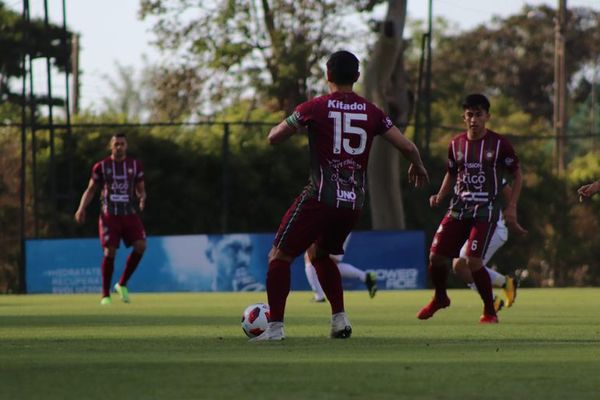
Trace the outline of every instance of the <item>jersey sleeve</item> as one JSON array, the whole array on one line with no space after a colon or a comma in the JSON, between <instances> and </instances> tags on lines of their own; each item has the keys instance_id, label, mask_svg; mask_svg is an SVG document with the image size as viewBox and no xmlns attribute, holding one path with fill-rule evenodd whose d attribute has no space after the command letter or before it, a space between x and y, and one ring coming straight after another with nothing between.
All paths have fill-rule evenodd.
<instances>
[{"instance_id":1,"label":"jersey sleeve","mask_svg":"<svg viewBox=\"0 0 600 400\"><path fill-rule=\"evenodd\" d=\"M502 166L506 168L506 170L512 173L513 172L519 169L519 160L517 156L511 143L503 137L501 144L499 161Z\"/></svg>"},{"instance_id":2,"label":"jersey sleeve","mask_svg":"<svg viewBox=\"0 0 600 400\"><path fill-rule=\"evenodd\" d=\"M383 134L393 127L394 125L391 119L386 113L381 110L377 108L377 112L378 128L375 132L376 135L380 135Z\"/></svg>"},{"instance_id":3,"label":"jersey sleeve","mask_svg":"<svg viewBox=\"0 0 600 400\"><path fill-rule=\"evenodd\" d=\"M291 127L298 129L298 128L307 126L312 118L313 102L309 101L301 104L297 106L294 112L289 116L286 119L287 124Z\"/></svg>"},{"instance_id":4,"label":"jersey sleeve","mask_svg":"<svg viewBox=\"0 0 600 400\"><path fill-rule=\"evenodd\" d=\"M102 169L102 162L97 162L92 168L91 178L95 183L102 184L104 181L104 177Z\"/></svg>"}]
</instances>

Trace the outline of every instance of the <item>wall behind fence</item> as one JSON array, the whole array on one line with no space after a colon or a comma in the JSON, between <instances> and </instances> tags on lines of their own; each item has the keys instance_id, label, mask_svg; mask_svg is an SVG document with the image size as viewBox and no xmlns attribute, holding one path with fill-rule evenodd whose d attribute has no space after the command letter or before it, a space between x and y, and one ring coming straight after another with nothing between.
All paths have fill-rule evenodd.
<instances>
[{"instance_id":1,"label":"wall behind fence","mask_svg":"<svg viewBox=\"0 0 600 400\"><path fill-rule=\"evenodd\" d=\"M149 237L146 254L128 286L133 292L236 291L261 291L265 289L265 279L267 267L267 256L271 246L274 234L245 234L167 236ZM26 241L26 257L27 293L100 293L101 286L100 265L102 254L98 239L31 239ZM425 257L425 237L423 231L376 231L372 232L354 232L349 239L344 261L364 270L376 272L379 289L411 289L424 288L426 280ZM292 267L292 290L311 290L305 277L303 259L298 257ZM113 283L117 281L122 272L129 249L121 248L116 256ZM347 290L363 290L364 286L362 282L345 279L344 286Z\"/></svg>"}]
</instances>

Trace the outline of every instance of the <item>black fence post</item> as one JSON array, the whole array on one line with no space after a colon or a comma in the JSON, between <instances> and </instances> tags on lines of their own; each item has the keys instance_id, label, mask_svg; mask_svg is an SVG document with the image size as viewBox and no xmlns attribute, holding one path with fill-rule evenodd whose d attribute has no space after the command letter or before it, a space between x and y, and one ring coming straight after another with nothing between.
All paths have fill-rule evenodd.
<instances>
[{"instance_id":1,"label":"black fence post","mask_svg":"<svg viewBox=\"0 0 600 400\"><path fill-rule=\"evenodd\" d=\"M222 151L222 203L221 226L222 233L226 233L228 229L229 196L230 198L229 187L229 147L230 125L229 123L224 123L223 126Z\"/></svg>"}]
</instances>

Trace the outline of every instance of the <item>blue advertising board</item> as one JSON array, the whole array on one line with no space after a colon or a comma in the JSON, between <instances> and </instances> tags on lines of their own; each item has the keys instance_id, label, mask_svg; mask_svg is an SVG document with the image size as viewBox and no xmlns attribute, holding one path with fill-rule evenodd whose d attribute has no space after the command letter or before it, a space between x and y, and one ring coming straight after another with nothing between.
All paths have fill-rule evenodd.
<instances>
[{"instance_id":1,"label":"blue advertising board","mask_svg":"<svg viewBox=\"0 0 600 400\"><path fill-rule=\"evenodd\" d=\"M268 255L275 234L245 234L171 236L149 237L147 249L139 266L128 285L130 289L139 292L226 291L264 291ZM26 276L28 293L99 293L101 286L100 264L103 254L98 239L30 239L26 241ZM343 261L363 270L376 273L379 290L424 288L426 279L425 258L425 240L423 231L366 231L352 233L347 244ZM303 257L297 257L292 266L292 290L311 290L304 273ZM121 248L117 253L113 283L117 281L123 270L126 258L130 250ZM365 289L362 281L344 280L344 289L349 290Z\"/></svg>"}]
</instances>

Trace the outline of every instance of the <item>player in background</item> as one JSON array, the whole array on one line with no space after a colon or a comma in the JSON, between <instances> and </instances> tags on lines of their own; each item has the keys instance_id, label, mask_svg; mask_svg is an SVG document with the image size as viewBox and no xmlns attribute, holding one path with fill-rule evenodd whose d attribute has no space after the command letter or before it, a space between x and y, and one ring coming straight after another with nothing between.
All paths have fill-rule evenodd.
<instances>
[{"instance_id":1,"label":"player in background","mask_svg":"<svg viewBox=\"0 0 600 400\"><path fill-rule=\"evenodd\" d=\"M327 79L330 93L313 99L297 106L294 113L270 130L268 139L271 144L279 144L292 136L301 128L306 126L309 139L310 163L310 176L309 183L291 205L283 217L270 252L266 281L268 302L270 307L270 321L266 332L250 341L279 340L284 339L284 315L286 300L290 290L290 266L293 260L308 249L310 259L316 270L321 285L330 304L332 315L330 337L335 338L347 338L351 336L352 328L345 312L340 272L330 254L344 254L343 244L359 218L366 196L366 177L369 154L373 139L379 135L396 147L411 164L408 169L409 181L419 187L428 182L428 175L415 145L403 135L384 112L353 92L353 86L359 77L359 61L351 52L339 51L332 54L327 61Z\"/></svg>"},{"instance_id":2,"label":"player in background","mask_svg":"<svg viewBox=\"0 0 600 400\"><path fill-rule=\"evenodd\" d=\"M516 211L522 185L522 178L518 159L510 142L504 137L484 127L490 117L490 104L487 98L480 94L473 94L466 97L463 103L463 117L467 130L453 138L449 144L447 171L437 194L430 197L430 206L438 206L445 196L454 188L448 211L442 220L432 242L429 260L429 272L435 291L433 299L418 312L417 317L424 320L432 317L435 312L450 305L450 300L447 293L448 264L450 260L459 256L460 249L467 240L466 263L484 304L483 314L480 318L480 323L497 323L498 319L494 307L492 288L489 274L483 266L482 258L487 249L499 217L502 180L506 173L513 176L511 195L504 210L504 216L509 227L513 229L518 225Z\"/></svg>"},{"instance_id":3,"label":"player in background","mask_svg":"<svg viewBox=\"0 0 600 400\"><path fill-rule=\"evenodd\" d=\"M377 291L377 285L375 273L368 273L348 263L342 262L343 255L331 255L331 258L337 266L340 272L341 278L357 279L364 283L371 299L374 297ZM325 294L319 282L315 267L312 264L309 257L308 252L304 252L305 274L313 292L313 301L318 302L326 302ZM349 234L343 246L345 251L350 235Z\"/></svg>"},{"instance_id":4,"label":"player in background","mask_svg":"<svg viewBox=\"0 0 600 400\"><path fill-rule=\"evenodd\" d=\"M490 277L492 287L503 289L505 300L495 295L493 296L494 302L494 308L497 312L505 306L510 307L514 304L517 295L518 283L517 279L508 275L503 275L492 269L487 267L490 260L493 256L508 240L508 231L501 210L497 223L482 261ZM468 286L473 290L477 290L472 277L471 272L467 266L467 260L466 256L467 246L467 241L460 250L459 258L455 258L452 265L454 273ZM505 185L502 190L502 198L508 200L511 195L511 189L509 185ZM515 233L519 236L525 236L529 232L517 224Z\"/></svg>"},{"instance_id":5,"label":"player in background","mask_svg":"<svg viewBox=\"0 0 600 400\"><path fill-rule=\"evenodd\" d=\"M125 268L119 280L114 286L122 301L126 303L130 302L127 284L137 267L146 249L146 234L140 218L134 207L134 201L137 197L140 211L144 211L146 199L143 168L141 162L136 159L127 156L127 140L124 134L119 133L111 137L110 144L111 155L94 164L89 184L82 196L79 207L75 214L75 220L81 224L85 222L86 216L86 208L100 188L101 210L99 218L99 238L104 251L104 257L101 264L102 282L102 305L110 305L112 301L110 295L110 288L114 267L114 261L117 249L122 239L127 247L133 246L133 250L127 258Z\"/></svg>"}]
</instances>

